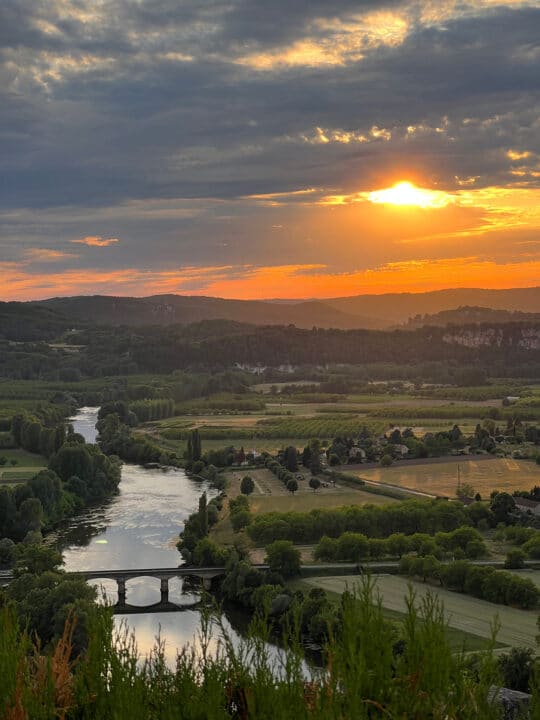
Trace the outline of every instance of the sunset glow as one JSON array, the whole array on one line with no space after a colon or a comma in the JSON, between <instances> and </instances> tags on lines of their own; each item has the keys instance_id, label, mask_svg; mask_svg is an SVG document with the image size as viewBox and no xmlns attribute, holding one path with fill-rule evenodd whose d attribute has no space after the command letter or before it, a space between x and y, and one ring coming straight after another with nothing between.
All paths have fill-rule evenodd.
<instances>
[{"instance_id":1,"label":"sunset glow","mask_svg":"<svg viewBox=\"0 0 540 720\"><path fill-rule=\"evenodd\" d=\"M540 285L540 106L535 79L538 74L537 31L540 9L534 0L404 0L376 3L221 0L211 8L185 0L169 3L121 0L46 0L40 3L11 0L1 17L0 60L0 143L4 175L0 197L0 300L24 300L70 294L152 295L166 292L234 298L310 298L464 286L502 287Z\"/></svg>"},{"instance_id":2,"label":"sunset glow","mask_svg":"<svg viewBox=\"0 0 540 720\"><path fill-rule=\"evenodd\" d=\"M451 196L444 192L425 189L416 187L411 183L407 181L402 181L389 188L370 192L367 196L371 203L387 204L401 206L413 206L423 208L437 208L444 207L453 201Z\"/></svg>"}]
</instances>

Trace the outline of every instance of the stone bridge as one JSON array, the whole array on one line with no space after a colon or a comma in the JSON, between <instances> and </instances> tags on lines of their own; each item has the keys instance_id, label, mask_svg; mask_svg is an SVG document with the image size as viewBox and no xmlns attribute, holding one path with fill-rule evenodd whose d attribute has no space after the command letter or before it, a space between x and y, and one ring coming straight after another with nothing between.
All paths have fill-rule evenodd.
<instances>
[{"instance_id":1,"label":"stone bridge","mask_svg":"<svg viewBox=\"0 0 540 720\"><path fill-rule=\"evenodd\" d=\"M164 608L170 605L169 600L169 579L179 577L198 579L206 590L210 590L215 579L224 575L226 571L225 567L201 567L184 566L171 568L116 569L112 570L90 570L70 572L71 576L77 576L89 581L110 579L116 581L118 594L118 601L115 608L130 608L126 602L127 591L126 584L129 580L142 577L157 578L160 582L160 589L161 595L160 602L156 604ZM7 586L13 579L12 571L0 571L0 586ZM269 569L267 565L260 564L252 566L261 570ZM175 605L169 609L177 608L179 607Z\"/></svg>"}]
</instances>

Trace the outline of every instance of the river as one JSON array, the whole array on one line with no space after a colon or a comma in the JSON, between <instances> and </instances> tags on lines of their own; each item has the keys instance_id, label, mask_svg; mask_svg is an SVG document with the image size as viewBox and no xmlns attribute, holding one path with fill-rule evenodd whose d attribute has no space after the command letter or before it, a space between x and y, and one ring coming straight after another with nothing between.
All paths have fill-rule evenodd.
<instances>
[{"instance_id":1,"label":"river","mask_svg":"<svg viewBox=\"0 0 540 720\"><path fill-rule=\"evenodd\" d=\"M124 463L118 495L107 502L89 509L74 518L58 532L59 547L62 551L66 570L73 571L96 569L110 570L128 568L173 567L179 564L181 557L175 545L184 520L196 509L201 493L206 490L211 497L215 493L205 482L188 477L182 469L149 469ZM200 612L191 608L176 612L115 615L116 625L124 623L134 632L139 652L143 656L147 655L154 645L158 634L164 640L166 660L173 665L178 649L192 642L197 645L201 621ZM131 605L144 606L160 601L160 584L157 578L142 578L127 581L127 602ZM83 407L70 421L76 432L81 434L88 443L95 443L98 408ZM180 605L191 604L199 598L193 591L185 590L181 579L170 579L169 584L169 600ZM109 600L116 601L116 582L103 580L102 586ZM223 625L237 643L238 637L226 619L222 618ZM214 645L221 632L214 626Z\"/></svg>"}]
</instances>

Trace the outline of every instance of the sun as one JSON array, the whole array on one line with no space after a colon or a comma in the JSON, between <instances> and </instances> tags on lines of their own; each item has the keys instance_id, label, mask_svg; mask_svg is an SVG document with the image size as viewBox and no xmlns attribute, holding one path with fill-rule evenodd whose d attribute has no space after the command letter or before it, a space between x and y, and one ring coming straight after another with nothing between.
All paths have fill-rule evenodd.
<instances>
[{"instance_id":1,"label":"sun","mask_svg":"<svg viewBox=\"0 0 540 720\"><path fill-rule=\"evenodd\" d=\"M452 196L442 191L432 190L416 187L411 183L407 181L401 181L392 187L380 190L370 192L367 197L370 202L381 204L389 204L399 206L413 206L423 208L442 208L454 201Z\"/></svg>"}]
</instances>

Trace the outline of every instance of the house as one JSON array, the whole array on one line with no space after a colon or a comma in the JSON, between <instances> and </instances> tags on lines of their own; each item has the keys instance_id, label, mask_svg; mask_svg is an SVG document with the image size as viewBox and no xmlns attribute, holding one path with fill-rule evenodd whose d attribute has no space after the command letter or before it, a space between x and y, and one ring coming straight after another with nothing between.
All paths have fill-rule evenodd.
<instances>
[{"instance_id":1,"label":"house","mask_svg":"<svg viewBox=\"0 0 540 720\"><path fill-rule=\"evenodd\" d=\"M365 461L367 455L365 449L355 446L354 446L348 451L349 460L354 460L357 462L361 462Z\"/></svg>"},{"instance_id":2,"label":"house","mask_svg":"<svg viewBox=\"0 0 540 720\"><path fill-rule=\"evenodd\" d=\"M409 453L409 449L406 445L402 444L394 444L393 447L394 452L397 456L404 457Z\"/></svg>"},{"instance_id":3,"label":"house","mask_svg":"<svg viewBox=\"0 0 540 720\"><path fill-rule=\"evenodd\" d=\"M237 369L256 375L263 375L268 367L266 366L256 365L252 365L244 363L235 362L234 367Z\"/></svg>"},{"instance_id":4,"label":"house","mask_svg":"<svg viewBox=\"0 0 540 720\"><path fill-rule=\"evenodd\" d=\"M540 516L540 501L531 500L522 497L516 496L514 498L516 509L520 512L524 514L531 514L536 516Z\"/></svg>"}]
</instances>

